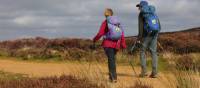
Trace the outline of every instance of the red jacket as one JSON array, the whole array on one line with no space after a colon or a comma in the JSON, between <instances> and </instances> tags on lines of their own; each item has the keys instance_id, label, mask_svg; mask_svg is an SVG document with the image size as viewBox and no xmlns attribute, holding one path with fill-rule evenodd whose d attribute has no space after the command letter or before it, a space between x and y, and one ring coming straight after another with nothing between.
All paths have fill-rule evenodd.
<instances>
[{"instance_id":1,"label":"red jacket","mask_svg":"<svg viewBox=\"0 0 200 88\"><path fill-rule=\"evenodd\" d=\"M126 48L126 45L124 36L124 32L123 32L120 40L116 41L111 40L107 39L103 39L102 46L108 48L116 48L114 49ZM98 33L93 39L93 42L96 42L97 41L108 32L107 21L105 20L102 24Z\"/></svg>"}]
</instances>

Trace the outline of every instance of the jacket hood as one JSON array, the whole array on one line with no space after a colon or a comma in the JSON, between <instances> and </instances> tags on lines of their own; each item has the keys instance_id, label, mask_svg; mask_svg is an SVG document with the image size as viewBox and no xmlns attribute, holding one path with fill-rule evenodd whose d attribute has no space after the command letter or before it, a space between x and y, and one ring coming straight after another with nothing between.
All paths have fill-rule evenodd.
<instances>
[{"instance_id":1,"label":"jacket hood","mask_svg":"<svg viewBox=\"0 0 200 88\"><path fill-rule=\"evenodd\" d=\"M156 11L155 7L151 5L149 5L149 8L150 12L155 13Z\"/></svg>"},{"instance_id":2,"label":"jacket hood","mask_svg":"<svg viewBox=\"0 0 200 88\"><path fill-rule=\"evenodd\" d=\"M156 11L155 7L152 5L148 5L150 6L144 6L141 8L141 12L144 13L150 14L154 14Z\"/></svg>"}]
</instances>

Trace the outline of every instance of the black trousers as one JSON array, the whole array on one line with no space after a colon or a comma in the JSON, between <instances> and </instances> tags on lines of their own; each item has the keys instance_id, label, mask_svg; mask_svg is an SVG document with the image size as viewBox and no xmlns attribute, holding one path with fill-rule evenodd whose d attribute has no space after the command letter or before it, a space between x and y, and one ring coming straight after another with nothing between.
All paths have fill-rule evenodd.
<instances>
[{"instance_id":1,"label":"black trousers","mask_svg":"<svg viewBox=\"0 0 200 88\"><path fill-rule=\"evenodd\" d=\"M116 66L116 51L117 53L116 49L112 48L104 48L105 52L106 55L108 59L108 63L109 75L109 79L112 80L117 80Z\"/></svg>"}]
</instances>

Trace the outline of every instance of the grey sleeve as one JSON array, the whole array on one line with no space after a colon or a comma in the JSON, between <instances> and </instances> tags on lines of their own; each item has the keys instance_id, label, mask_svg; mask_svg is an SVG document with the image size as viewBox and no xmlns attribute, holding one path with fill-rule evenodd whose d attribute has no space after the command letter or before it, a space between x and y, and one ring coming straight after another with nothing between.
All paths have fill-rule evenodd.
<instances>
[{"instance_id":1,"label":"grey sleeve","mask_svg":"<svg viewBox=\"0 0 200 88\"><path fill-rule=\"evenodd\" d=\"M138 19L138 38L142 38L143 36L144 25L142 15L140 12Z\"/></svg>"}]
</instances>

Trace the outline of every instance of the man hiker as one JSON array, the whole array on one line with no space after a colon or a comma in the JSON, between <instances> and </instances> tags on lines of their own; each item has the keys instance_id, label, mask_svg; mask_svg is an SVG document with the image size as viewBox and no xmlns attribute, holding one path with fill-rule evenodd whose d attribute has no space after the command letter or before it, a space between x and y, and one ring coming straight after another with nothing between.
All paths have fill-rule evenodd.
<instances>
[{"instance_id":1,"label":"man hiker","mask_svg":"<svg viewBox=\"0 0 200 88\"><path fill-rule=\"evenodd\" d=\"M158 34L161 29L161 26L158 17L155 12L155 7L151 5L150 4L149 6L147 1L141 1L140 3L135 6L138 7L140 11L138 21L139 19L139 30L138 39L137 41L141 44L140 55L141 69L142 67L141 74L138 76L143 77L144 77L148 76L147 71L146 60L145 53L147 49L149 49L152 57L152 71L150 76L148 77L153 78L157 78L158 70L157 66L158 66L157 46L157 42Z\"/></svg>"},{"instance_id":2,"label":"man hiker","mask_svg":"<svg viewBox=\"0 0 200 88\"><path fill-rule=\"evenodd\" d=\"M113 12L112 9L108 8L106 9L104 14L106 18L103 22L97 35L95 36L93 40L95 46L95 42L97 42L103 35L103 40L102 45L104 49L106 55L108 59L109 76L109 78L111 82L116 83L117 81L116 64L116 55L117 51L121 48L126 48L126 45L124 35L124 30L123 30L120 22L116 16L113 16Z\"/></svg>"}]
</instances>

